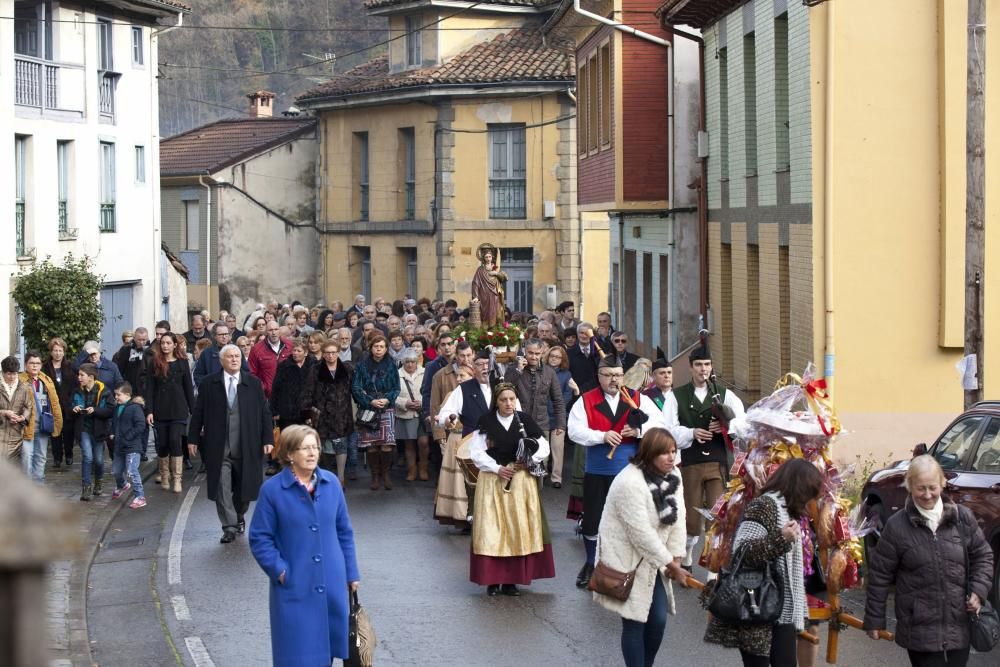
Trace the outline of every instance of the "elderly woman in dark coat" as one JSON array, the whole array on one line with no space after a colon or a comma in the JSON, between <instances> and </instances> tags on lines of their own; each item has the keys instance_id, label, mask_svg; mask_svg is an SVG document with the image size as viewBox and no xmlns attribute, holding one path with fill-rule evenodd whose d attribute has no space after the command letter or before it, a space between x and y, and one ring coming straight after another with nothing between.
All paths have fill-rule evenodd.
<instances>
[{"instance_id":1,"label":"elderly woman in dark coat","mask_svg":"<svg viewBox=\"0 0 1000 667\"><path fill-rule=\"evenodd\" d=\"M322 449L321 461L325 467L329 467L328 457L335 457L337 474L343 488L345 484L345 472L348 455L349 439L354 430L354 425L351 401L351 386L353 371L350 364L339 360L340 344L334 340L327 340L322 347L323 362L312 365L306 373L300 399L301 413L318 432Z\"/></svg>"},{"instance_id":2,"label":"elderly woman in dark coat","mask_svg":"<svg viewBox=\"0 0 1000 667\"><path fill-rule=\"evenodd\" d=\"M864 628L874 639L886 625L886 601L889 590L895 585L896 643L907 650L912 665L965 666L970 652L968 612L978 612L991 587L993 568L992 551L970 510L942 498L945 477L939 464L931 455L922 455L912 460L903 482L909 492L904 509L889 517L874 553L870 557ZM971 595L966 596L966 579L970 581ZM966 567L966 549L968 553L968 571Z\"/></svg>"},{"instance_id":3,"label":"elderly woman in dark coat","mask_svg":"<svg viewBox=\"0 0 1000 667\"><path fill-rule=\"evenodd\" d=\"M351 524L343 492L332 474L318 467L320 445L318 432L306 426L294 425L284 431L275 456L287 467L263 485L250 527L249 542L253 555L270 580L270 619L273 665L280 667L329 667L334 659L348 657L349 611L349 591L356 591L360 579Z\"/></svg>"}]
</instances>

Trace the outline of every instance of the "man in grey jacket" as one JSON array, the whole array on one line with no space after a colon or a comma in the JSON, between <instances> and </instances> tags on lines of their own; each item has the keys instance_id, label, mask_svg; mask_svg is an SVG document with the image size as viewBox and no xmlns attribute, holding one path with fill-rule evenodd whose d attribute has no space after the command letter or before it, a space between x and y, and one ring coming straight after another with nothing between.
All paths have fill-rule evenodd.
<instances>
[{"instance_id":1,"label":"man in grey jacket","mask_svg":"<svg viewBox=\"0 0 1000 667\"><path fill-rule=\"evenodd\" d=\"M518 357L515 363L508 366L503 379L516 387L523 411L532 417L547 436L550 430L562 434L566 427L566 410L558 378L553 368L542 362L543 343L538 339L529 339L524 344L524 357ZM562 466L561 450L557 455L553 451L553 465Z\"/></svg>"}]
</instances>

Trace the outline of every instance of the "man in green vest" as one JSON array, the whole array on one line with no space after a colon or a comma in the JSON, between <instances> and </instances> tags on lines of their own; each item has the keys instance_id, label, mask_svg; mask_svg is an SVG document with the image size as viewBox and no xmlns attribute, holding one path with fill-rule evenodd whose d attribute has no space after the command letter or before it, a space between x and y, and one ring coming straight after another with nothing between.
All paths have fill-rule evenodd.
<instances>
[{"instance_id":1,"label":"man in green vest","mask_svg":"<svg viewBox=\"0 0 1000 667\"><path fill-rule=\"evenodd\" d=\"M669 361L663 358L659 358L651 365L651 377L652 383L648 388L643 391L643 394L651 398L655 405L662 411L664 407L666 399L666 395L671 392L673 381L672 367Z\"/></svg>"},{"instance_id":2,"label":"man in green vest","mask_svg":"<svg viewBox=\"0 0 1000 667\"><path fill-rule=\"evenodd\" d=\"M706 344L692 351L689 357L692 374L691 382L676 388L665 396L663 410L665 422L673 435L681 452L681 471L684 488L684 499L687 510L687 551L681 565L691 571L694 551L703 530L703 518L697 508L711 509L724 490L728 475L729 451L719 421L713 417L712 408L714 397L730 408L734 416L728 426L730 432L736 432L742 424L745 413L742 402L736 395L710 380L713 376L712 360ZM716 576L711 572L708 577L712 579Z\"/></svg>"}]
</instances>

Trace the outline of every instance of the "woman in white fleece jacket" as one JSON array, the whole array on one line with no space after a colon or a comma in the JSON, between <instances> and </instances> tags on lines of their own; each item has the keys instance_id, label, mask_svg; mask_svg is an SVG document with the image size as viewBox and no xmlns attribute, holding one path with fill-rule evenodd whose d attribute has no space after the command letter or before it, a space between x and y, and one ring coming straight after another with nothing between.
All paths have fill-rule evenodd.
<instances>
[{"instance_id":1,"label":"woman in white fleece jacket","mask_svg":"<svg viewBox=\"0 0 1000 667\"><path fill-rule=\"evenodd\" d=\"M620 572L636 571L634 584L628 599L624 602L597 593L593 596L598 603L622 616L622 652L626 667L647 667L652 665L664 634L667 613L676 613L670 579L685 580L686 572L679 566L685 549L685 511L680 473L675 467L677 456L676 442L666 429L654 428L644 435L637 453L629 465L616 476L609 490L599 530L598 561Z\"/></svg>"}]
</instances>

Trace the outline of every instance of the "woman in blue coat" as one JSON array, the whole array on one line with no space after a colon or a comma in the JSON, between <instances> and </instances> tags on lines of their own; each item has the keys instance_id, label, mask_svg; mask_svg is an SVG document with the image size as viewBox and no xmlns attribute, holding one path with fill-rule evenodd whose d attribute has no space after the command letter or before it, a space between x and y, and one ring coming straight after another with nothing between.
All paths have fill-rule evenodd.
<instances>
[{"instance_id":1,"label":"woman in blue coat","mask_svg":"<svg viewBox=\"0 0 1000 667\"><path fill-rule=\"evenodd\" d=\"M249 542L253 555L270 580L270 618L273 662L275 666L329 667L333 659L348 657L349 591L357 589L359 578L352 528L341 486L334 475L318 467L320 443L317 431L306 426L297 425L284 429L275 459L289 463L282 472L266 481L261 489L249 531Z\"/></svg>"}]
</instances>

